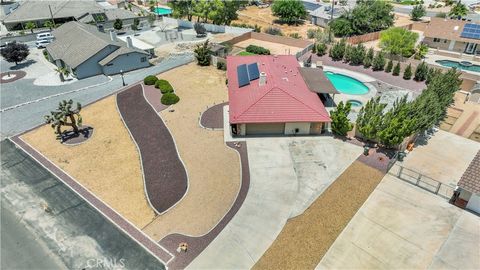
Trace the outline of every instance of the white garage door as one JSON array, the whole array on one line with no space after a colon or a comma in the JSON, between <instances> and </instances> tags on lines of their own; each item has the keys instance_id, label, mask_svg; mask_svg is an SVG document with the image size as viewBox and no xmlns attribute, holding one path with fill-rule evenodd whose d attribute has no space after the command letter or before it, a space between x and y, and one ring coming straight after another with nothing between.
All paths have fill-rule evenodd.
<instances>
[{"instance_id":1,"label":"white garage door","mask_svg":"<svg viewBox=\"0 0 480 270\"><path fill-rule=\"evenodd\" d=\"M246 133L248 135L269 135L284 134L285 128L285 123L264 123L260 124L247 124Z\"/></svg>"},{"instance_id":2,"label":"white garage door","mask_svg":"<svg viewBox=\"0 0 480 270\"><path fill-rule=\"evenodd\" d=\"M469 200L467 205L466 208L470 210L480 214L480 194L472 194L472 195Z\"/></svg>"}]
</instances>

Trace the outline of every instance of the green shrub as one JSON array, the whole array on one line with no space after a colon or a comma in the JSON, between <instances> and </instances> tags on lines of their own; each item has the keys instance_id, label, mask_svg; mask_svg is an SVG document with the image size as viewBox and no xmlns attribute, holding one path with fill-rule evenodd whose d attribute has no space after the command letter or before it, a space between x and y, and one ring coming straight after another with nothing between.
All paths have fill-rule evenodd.
<instances>
[{"instance_id":1,"label":"green shrub","mask_svg":"<svg viewBox=\"0 0 480 270\"><path fill-rule=\"evenodd\" d=\"M392 71L393 67L393 62L394 61L390 60L387 65L386 70L385 68L385 72L390 73Z\"/></svg>"},{"instance_id":2,"label":"green shrub","mask_svg":"<svg viewBox=\"0 0 480 270\"><path fill-rule=\"evenodd\" d=\"M351 48L350 53L350 64L353 65L362 65L366 54L366 50L363 44L362 45L361 43L356 46Z\"/></svg>"},{"instance_id":3,"label":"green shrub","mask_svg":"<svg viewBox=\"0 0 480 270\"><path fill-rule=\"evenodd\" d=\"M385 67L386 61L384 55L384 53L380 51L380 52L377 53L373 60L372 64L372 68L375 72L376 71L384 70L384 65Z\"/></svg>"},{"instance_id":4,"label":"green shrub","mask_svg":"<svg viewBox=\"0 0 480 270\"><path fill-rule=\"evenodd\" d=\"M157 77L153 75L150 75L144 78L144 84L147 85L155 85L155 83L156 83L158 79Z\"/></svg>"},{"instance_id":5,"label":"green shrub","mask_svg":"<svg viewBox=\"0 0 480 270\"><path fill-rule=\"evenodd\" d=\"M326 54L327 48L326 44L324 43L318 43L316 47L316 52L318 56L322 56Z\"/></svg>"},{"instance_id":6,"label":"green shrub","mask_svg":"<svg viewBox=\"0 0 480 270\"><path fill-rule=\"evenodd\" d=\"M363 60L364 67L367 68L371 67L374 57L374 49L372 48L370 48L366 54L364 59Z\"/></svg>"},{"instance_id":7,"label":"green shrub","mask_svg":"<svg viewBox=\"0 0 480 270\"><path fill-rule=\"evenodd\" d=\"M403 79L408 80L410 80L412 76L412 71L411 64L409 64L406 68L403 75Z\"/></svg>"},{"instance_id":8,"label":"green shrub","mask_svg":"<svg viewBox=\"0 0 480 270\"><path fill-rule=\"evenodd\" d=\"M337 42L330 48L329 55L332 59L332 60L337 61L342 60L344 56L346 47L346 42L343 38L341 41Z\"/></svg>"},{"instance_id":9,"label":"green shrub","mask_svg":"<svg viewBox=\"0 0 480 270\"><path fill-rule=\"evenodd\" d=\"M247 45L246 51L252 53L260 55L270 55L270 50L267 49L259 46L253 45L249 45L248 47Z\"/></svg>"},{"instance_id":10,"label":"green shrub","mask_svg":"<svg viewBox=\"0 0 480 270\"><path fill-rule=\"evenodd\" d=\"M423 62L417 66L415 71L414 80L417 81L422 81L426 80L429 69L426 63L424 62Z\"/></svg>"},{"instance_id":11,"label":"green shrub","mask_svg":"<svg viewBox=\"0 0 480 270\"><path fill-rule=\"evenodd\" d=\"M265 31L265 33L272 35L284 36L283 35L283 34L281 30L281 29L274 27L268 27Z\"/></svg>"},{"instance_id":12,"label":"green shrub","mask_svg":"<svg viewBox=\"0 0 480 270\"><path fill-rule=\"evenodd\" d=\"M226 70L226 63L222 62L217 62L217 69L222 70Z\"/></svg>"},{"instance_id":13,"label":"green shrub","mask_svg":"<svg viewBox=\"0 0 480 270\"><path fill-rule=\"evenodd\" d=\"M291 33L290 32L289 37L297 39L301 39L302 38L300 34L295 32L296 33Z\"/></svg>"},{"instance_id":14,"label":"green shrub","mask_svg":"<svg viewBox=\"0 0 480 270\"><path fill-rule=\"evenodd\" d=\"M242 52L238 53L239 56L246 56L257 55L254 53L244 51L240 51Z\"/></svg>"},{"instance_id":15,"label":"green shrub","mask_svg":"<svg viewBox=\"0 0 480 270\"><path fill-rule=\"evenodd\" d=\"M394 76L399 76L401 69L400 64L398 61L394 68L392 74Z\"/></svg>"},{"instance_id":16,"label":"green shrub","mask_svg":"<svg viewBox=\"0 0 480 270\"><path fill-rule=\"evenodd\" d=\"M166 93L162 95L161 99L161 103L165 105L170 105L178 103L180 99L176 94L172 93Z\"/></svg>"},{"instance_id":17,"label":"green shrub","mask_svg":"<svg viewBox=\"0 0 480 270\"><path fill-rule=\"evenodd\" d=\"M169 82L165 80L161 79L156 81L155 86L158 90L159 88L162 94L174 92L173 88Z\"/></svg>"}]
</instances>

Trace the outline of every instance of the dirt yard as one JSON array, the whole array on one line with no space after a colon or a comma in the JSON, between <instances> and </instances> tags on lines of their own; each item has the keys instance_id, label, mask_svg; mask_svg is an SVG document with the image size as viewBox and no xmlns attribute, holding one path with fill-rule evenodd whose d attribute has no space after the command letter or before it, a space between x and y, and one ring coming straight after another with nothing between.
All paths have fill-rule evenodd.
<instances>
[{"instance_id":1,"label":"dirt yard","mask_svg":"<svg viewBox=\"0 0 480 270\"><path fill-rule=\"evenodd\" d=\"M85 124L94 127L93 137L80 145L72 146L62 145L56 140L52 128L47 124L22 136L22 139L40 152L95 194L106 203L138 227L141 228L153 220L155 215L147 202L144 191L144 187L138 152L125 127L116 108L115 96L111 96L83 109L81 113Z\"/></svg>"},{"instance_id":2,"label":"dirt yard","mask_svg":"<svg viewBox=\"0 0 480 270\"><path fill-rule=\"evenodd\" d=\"M173 208L156 219L143 230L155 240L160 240L167 235L176 232L193 236L199 236L205 234L216 225L231 207L240 188L240 160L237 153L224 144L222 130L216 131L207 130L200 127L199 122L200 113L212 105L228 101L225 72L212 67L200 67L193 63L172 70L159 75L159 78L168 80L174 88L176 93L180 98L180 102L169 109L162 111L160 115L172 134L181 158L185 165L189 180L189 186L186 196ZM175 112L170 112L171 108Z\"/></svg>"},{"instance_id":3,"label":"dirt yard","mask_svg":"<svg viewBox=\"0 0 480 270\"><path fill-rule=\"evenodd\" d=\"M302 50L304 48L295 47L282 44L265 41L256 39L249 39L235 44L236 47L245 48L250 45L255 45L263 47L270 50L271 54L284 55L293 55Z\"/></svg>"},{"instance_id":4,"label":"dirt yard","mask_svg":"<svg viewBox=\"0 0 480 270\"><path fill-rule=\"evenodd\" d=\"M293 25L282 24L276 23L277 17L273 15L270 8L259 8L255 6L249 6L244 10L238 11L238 19L232 22L235 23L244 23L252 25L256 24L262 27L261 32L264 32L269 26L280 28L284 35L288 36L288 34L293 33L299 33L303 39L307 39L307 30L311 28L319 28L307 21L302 25L297 26Z\"/></svg>"},{"instance_id":5,"label":"dirt yard","mask_svg":"<svg viewBox=\"0 0 480 270\"><path fill-rule=\"evenodd\" d=\"M282 231L270 247L252 269L314 269L338 236L384 176L383 173L356 160L351 166L347 168L323 194L301 215L288 221Z\"/></svg>"}]
</instances>

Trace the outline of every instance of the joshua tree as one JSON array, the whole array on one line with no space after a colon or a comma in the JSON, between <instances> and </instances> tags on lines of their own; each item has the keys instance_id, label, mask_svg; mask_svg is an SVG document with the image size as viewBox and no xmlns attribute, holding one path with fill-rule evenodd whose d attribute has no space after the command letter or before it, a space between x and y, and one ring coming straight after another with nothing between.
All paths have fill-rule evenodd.
<instances>
[{"instance_id":1,"label":"joshua tree","mask_svg":"<svg viewBox=\"0 0 480 270\"><path fill-rule=\"evenodd\" d=\"M71 99L68 101L64 100L59 103L57 110L51 111L51 115L46 115L44 116L46 124L51 124L51 126L55 131L56 136L57 134L57 139L62 139L62 132L61 130L62 126L71 126L75 134L79 134L79 128L82 124L82 118L80 114L81 108L81 104L77 102L76 105L76 109L72 109L73 101Z\"/></svg>"}]
</instances>

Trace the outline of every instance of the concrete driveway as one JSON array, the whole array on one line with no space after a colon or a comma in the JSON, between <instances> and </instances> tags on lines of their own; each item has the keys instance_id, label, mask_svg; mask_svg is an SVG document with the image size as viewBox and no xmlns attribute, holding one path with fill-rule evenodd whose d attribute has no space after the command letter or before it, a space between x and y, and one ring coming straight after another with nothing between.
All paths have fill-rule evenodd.
<instances>
[{"instance_id":1,"label":"concrete driveway","mask_svg":"<svg viewBox=\"0 0 480 270\"><path fill-rule=\"evenodd\" d=\"M288 138L261 138L247 139L248 153L250 168L250 188L244 203L237 214L212 243L188 266L192 269L250 269L268 248L280 232L288 219L302 213L362 152L362 148L330 137L290 137Z\"/></svg>"},{"instance_id":2,"label":"concrete driveway","mask_svg":"<svg viewBox=\"0 0 480 270\"><path fill-rule=\"evenodd\" d=\"M382 181L333 244L318 265L316 269L480 269L479 253L480 231L480 217L474 215L450 204L444 199L387 174Z\"/></svg>"}]
</instances>

